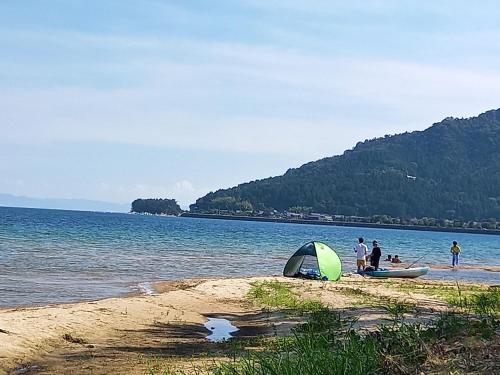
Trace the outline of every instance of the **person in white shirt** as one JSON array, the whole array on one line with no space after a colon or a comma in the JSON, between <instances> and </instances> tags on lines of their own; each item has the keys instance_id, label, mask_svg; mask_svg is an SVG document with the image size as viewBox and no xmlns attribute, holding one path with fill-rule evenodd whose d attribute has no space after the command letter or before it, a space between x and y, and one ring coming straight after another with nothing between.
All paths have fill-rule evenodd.
<instances>
[{"instance_id":1,"label":"person in white shirt","mask_svg":"<svg viewBox=\"0 0 500 375\"><path fill-rule=\"evenodd\" d=\"M357 263L357 270L358 272L363 271L366 265L366 257L368 253L368 249L366 245L364 244L364 240L361 236L358 241L360 242L354 247L354 252L356 253Z\"/></svg>"}]
</instances>

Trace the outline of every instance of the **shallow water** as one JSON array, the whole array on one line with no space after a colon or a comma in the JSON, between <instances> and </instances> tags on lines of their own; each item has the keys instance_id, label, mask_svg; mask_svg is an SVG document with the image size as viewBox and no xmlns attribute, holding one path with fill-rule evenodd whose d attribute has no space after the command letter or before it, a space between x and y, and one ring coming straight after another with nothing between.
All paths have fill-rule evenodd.
<instances>
[{"instance_id":1,"label":"shallow water","mask_svg":"<svg viewBox=\"0 0 500 375\"><path fill-rule=\"evenodd\" d=\"M233 337L233 333L237 332L239 329L232 324L229 320L220 318L208 318L208 321L204 324L205 328L212 332L206 337L209 341L214 342L222 342L228 340Z\"/></svg>"},{"instance_id":2,"label":"shallow water","mask_svg":"<svg viewBox=\"0 0 500 375\"><path fill-rule=\"evenodd\" d=\"M449 251L451 241L458 240L463 250L461 261L464 265L499 265L500 253L500 236L476 234L448 233L272 223L148 216L121 214L0 207L0 306L28 305L96 299L119 295L138 290L147 291L153 281L213 276L280 275L289 256L304 243L313 240L323 241L336 249L343 262L344 271L352 271L355 267L353 247L358 236L364 236L368 242L376 238L381 245L383 254L399 254L403 261L410 262L425 254L424 259L418 263L447 264L451 261ZM485 271L469 272L442 270L431 270L428 277L443 278L448 277L498 283L498 273Z\"/></svg>"},{"instance_id":3,"label":"shallow water","mask_svg":"<svg viewBox=\"0 0 500 375\"><path fill-rule=\"evenodd\" d=\"M431 269L427 275L421 278L448 281L461 281L465 280L471 282L476 282L492 284L496 285L500 285L500 272L494 272L481 270L471 269L448 269L444 270L431 268Z\"/></svg>"}]
</instances>

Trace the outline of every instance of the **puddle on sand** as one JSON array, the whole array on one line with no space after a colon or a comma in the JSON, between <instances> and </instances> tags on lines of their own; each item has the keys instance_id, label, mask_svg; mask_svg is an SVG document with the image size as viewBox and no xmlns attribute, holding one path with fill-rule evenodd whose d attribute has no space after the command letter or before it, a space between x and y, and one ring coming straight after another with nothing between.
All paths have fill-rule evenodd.
<instances>
[{"instance_id":1,"label":"puddle on sand","mask_svg":"<svg viewBox=\"0 0 500 375\"><path fill-rule=\"evenodd\" d=\"M206 337L209 341L214 342L221 342L232 338L231 334L239 330L238 328L233 325L230 321L226 319L216 318L208 318L208 321L204 325L207 329L211 331L211 334Z\"/></svg>"}]
</instances>

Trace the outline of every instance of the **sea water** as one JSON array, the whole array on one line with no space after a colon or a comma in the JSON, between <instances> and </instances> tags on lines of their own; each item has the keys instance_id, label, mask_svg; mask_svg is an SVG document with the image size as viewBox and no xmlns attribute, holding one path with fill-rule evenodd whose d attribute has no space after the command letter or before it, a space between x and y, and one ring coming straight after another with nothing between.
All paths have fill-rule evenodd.
<instances>
[{"instance_id":1,"label":"sea water","mask_svg":"<svg viewBox=\"0 0 500 375\"><path fill-rule=\"evenodd\" d=\"M375 239L379 241L384 258L387 254L397 255L408 264L425 254L424 259L417 264L429 263L446 265L450 263L450 247L453 240L458 241L462 248L461 264L482 266L500 265L500 236L477 234L449 233L275 223L150 216L125 214L0 207L0 306L28 305L89 300L121 295L135 291L152 293L151 286L154 281L213 276L280 275L289 256L304 243L312 240L323 241L336 249L343 262L344 271L352 271L355 267L353 247L360 235L369 243ZM432 270L427 277L454 280L465 280L500 283L500 272L469 270Z\"/></svg>"}]
</instances>

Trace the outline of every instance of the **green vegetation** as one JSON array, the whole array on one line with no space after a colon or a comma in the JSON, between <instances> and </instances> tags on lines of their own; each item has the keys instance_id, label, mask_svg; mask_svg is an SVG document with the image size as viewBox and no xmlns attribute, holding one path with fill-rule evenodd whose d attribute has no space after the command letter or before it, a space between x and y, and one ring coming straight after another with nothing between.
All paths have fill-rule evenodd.
<instances>
[{"instance_id":1,"label":"green vegetation","mask_svg":"<svg viewBox=\"0 0 500 375\"><path fill-rule=\"evenodd\" d=\"M292 291L291 286L286 283L275 281L262 281L253 284L248 296L260 305L260 306L268 308L278 308L291 310L302 313L317 310L323 308L322 303L316 300L299 298L297 294Z\"/></svg>"},{"instance_id":2,"label":"green vegetation","mask_svg":"<svg viewBox=\"0 0 500 375\"><path fill-rule=\"evenodd\" d=\"M490 288L474 285L465 284L447 285L441 285L417 283L400 283L386 282L385 285L399 292L407 292L427 295L441 300L444 302L450 303L460 298L467 297L479 294L489 290Z\"/></svg>"},{"instance_id":3,"label":"green vegetation","mask_svg":"<svg viewBox=\"0 0 500 375\"><path fill-rule=\"evenodd\" d=\"M443 374L459 370L464 371L455 373L487 373L482 371L496 365L494 357L488 362L481 358L467 358L472 355L473 349L459 344L460 340L469 339L476 340L491 339L499 326L496 320L479 320L455 313L447 313L440 316L433 325L412 324L406 323L403 319L392 325L380 325L376 331L369 333L361 333L355 330L351 321L341 319L340 314L322 308L312 314L307 322L294 329L293 336L263 347L261 351L252 351L235 361L228 363L220 363L210 370L210 374L225 375L276 374L409 374L426 373L442 355L452 355L439 363ZM460 362L460 355L467 359L465 366Z\"/></svg>"},{"instance_id":4,"label":"green vegetation","mask_svg":"<svg viewBox=\"0 0 500 375\"><path fill-rule=\"evenodd\" d=\"M259 338L249 340L236 339L218 346L228 360L216 360L194 365L186 371L163 366L161 362L150 367L150 374L178 375L185 374L238 375L292 375L296 374L313 375L333 374L374 375L446 374L493 374L499 371L498 355L500 322L498 318L500 303L500 290L493 287L487 289L470 286L461 290L468 295L459 295L453 302L456 309L442 313L427 323L407 323L406 317L416 311L414 305L391 299L383 307L390 317L388 325L383 323L368 331L358 329L356 319L343 319L339 312L327 308L318 301L314 301L314 308L310 309L306 321L294 327L291 336ZM263 307L267 308L304 311L298 295L293 289L294 285L275 281L254 283L248 296ZM340 292L365 299L367 293L357 288L342 288Z\"/></svg>"},{"instance_id":5,"label":"green vegetation","mask_svg":"<svg viewBox=\"0 0 500 375\"><path fill-rule=\"evenodd\" d=\"M375 340L367 340L350 330L342 331L343 323L338 315L334 313L329 314L325 311L320 314L314 314L311 320L303 326L299 326L295 331L291 340L281 340L276 344L259 352L250 353L233 363L221 363L213 369L212 373L217 375L276 374L374 374L379 367L376 350ZM332 320L339 329L330 328Z\"/></svg>"},{"instance_id":6,"label":"green vegetation","mask_svg":"<svg viewBox=\"0 0 500 375\"><path fill-rule=\"evenodd\" d=\"M486 291L479 293L466 296L459 294L457 298L453 298L449 300L450 303L466 311L484 316L500 316L500 289L497 287L491 287Z\"/></svg>"},{"instance_id":7,"label":"green vegetation","mask_svg":"<svg viewBox=\"0 0 500 375\"><path fill-rule=\"evenodd\" d=\"M373 295L359 288L352 288L346 287L348 288L344 288L340 289L340 292L343 294L348 296L368 298L373 298Z\"/></svg>"},{"instance_id":8,"label":"green vegetation","mask_svg":"<svg viewBox=\"0 0 500 375\"><path fill-rule=\"evenodd\" d=\"M182 210L177 203L175 199L137 199L132 202L131 207L131 212L138 213L160 214L175 215L181 214Z\"/></svg>"},{"instance_id":9,"label":"green vegetation","mask_svg":"<svg viewBox=\"0 0 500 375\"><path fill-rule=\"evenodd\" d=\"M393 224L409 224L408 218L421 217L421 225L465 226L496 228L500 219L500 197L498 189L500 182L500 110L494 110L469 119L448 118L426 130L374 139L360 142L351 150L346 151L343 155L325 158L288 171L282 176L241 184L233 188L209 193L191 206L191 211L207 212L213 209L242 210L251 208L255 211L269 211L318 212L339 215L373 217L381 223L389 222L389 216L402 219L390 220ZM484 224L472 222L484 219ZM472 220L468 225L463 220ZM441 219L452 219L448 223Z\"/></svg>"},{"instance_id":10,"label":"green vegetation","mask_svg":"<svg viewBox=\"0 0 500 375\"><path fill-rule=\"evenodd\" d=\"M207 203L207 209L214 209L230 211L253 211L253 207L251 203L247 200L243 200L230 196L220 196L222 197L217 197Z\"/></svg>"},{"instance_id":11,"label":"green vegetation","mask_svg":"<svg viewBox=\"0 0 500 375\"><path fill-rule=\"evenodd\" d=\"M346 287L348 288L343 288L339 289L339 292L346 296L348 296L352 298L355 303L359 306L364 305L373 305L375 301L375 299L374 295L359 288L352 288Z\"/></svg>"},{"instance_id":12,"label":"green vegetation","mask_svg":"<svg viewBox=\"0 0 500 375\"><path fill-rule=\"evenodd\" d=\"M415 310L415 305L407 302L403 302L395 300L391 300L385 305L380 306L390 315L392 321L396 323L404 321L405 315L410 313Z\"/></svg>"}]
</instances>

